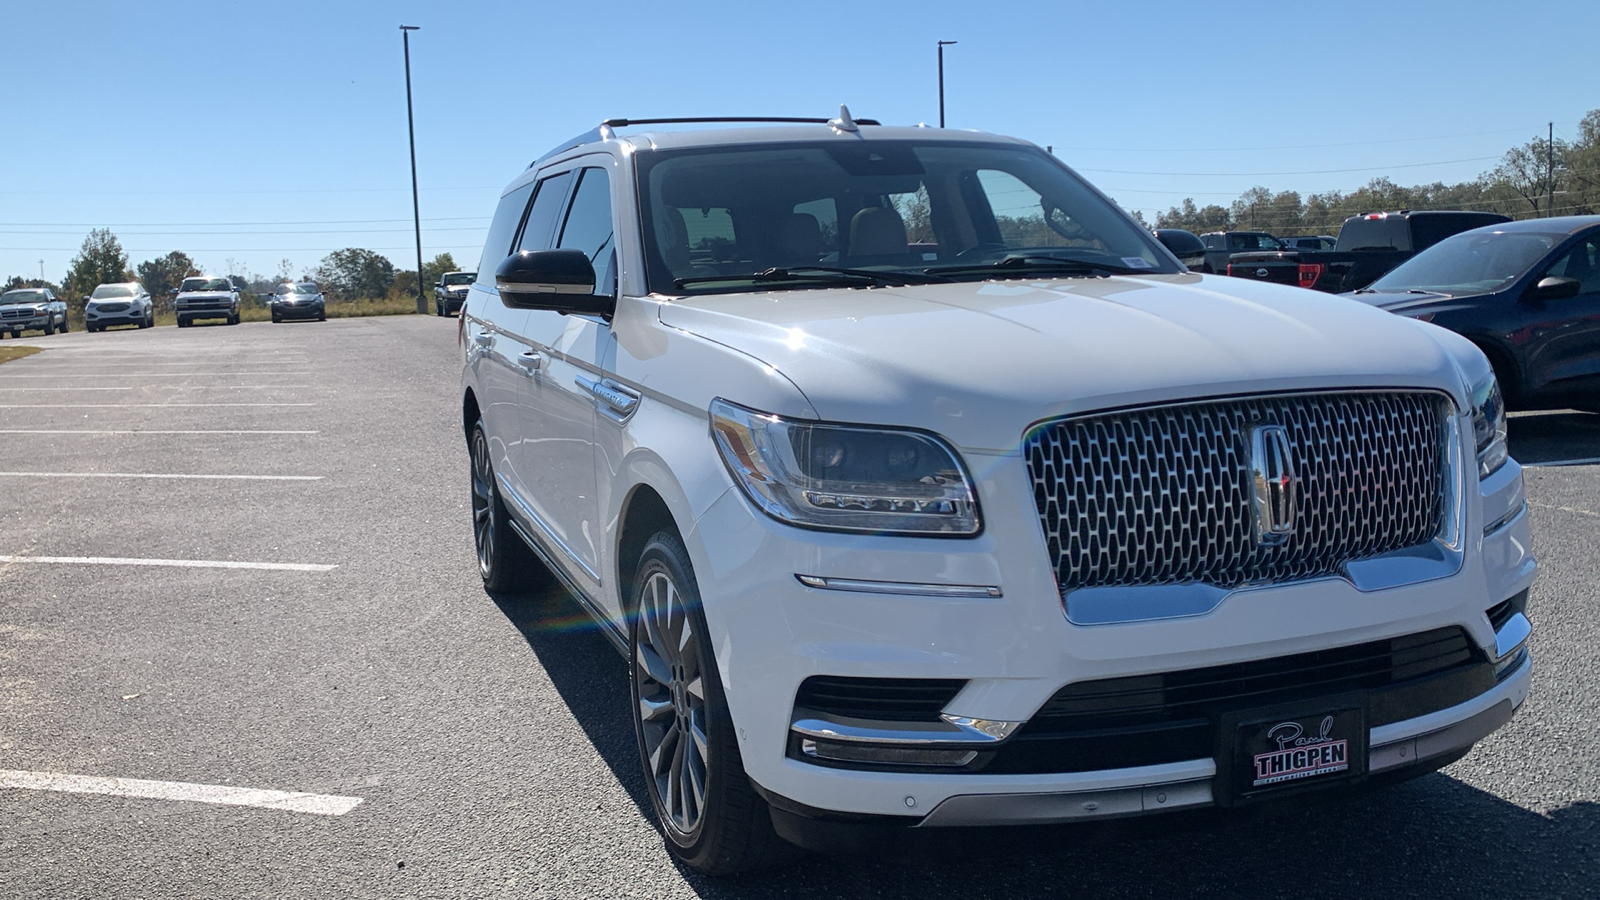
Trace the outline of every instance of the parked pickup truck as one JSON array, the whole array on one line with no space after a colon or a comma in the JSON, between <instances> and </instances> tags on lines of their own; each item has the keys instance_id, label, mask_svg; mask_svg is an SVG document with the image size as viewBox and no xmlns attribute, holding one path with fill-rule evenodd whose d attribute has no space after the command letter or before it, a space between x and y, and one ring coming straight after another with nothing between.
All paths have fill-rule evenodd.
<instances>
[{"instance_id":1,"label":"parked pickup truck","mask_svg":"<svg viewBox=\"0 0 1600 900\"><path fill-rule=\"evenodd\" d=\"M1417 253L1450 236L1474 228L1511 221L1508 217L1494 213L1463 211L1402 211L1358 215L1345 220L1333 250L1288 249L1275 251L1233 253L1225 270L1228 275L1337 293L1362 289Z\"/></svg>"},{"instance_id":2,"label":"parked pickup truck","mask_svg":"<svg viewBox=\"0 0 1600 900\"><path fill-rule=\"evenodd\" d=\"M1206 250L1203 265L1194 270L1207 273L1224 274L1233 256L1240 253L1262 251L1280 251L1288 249L1287 245L1269 233L1252 231L1221 231L1206 233L1200 236Z\"/></svg>"}]
</instances>

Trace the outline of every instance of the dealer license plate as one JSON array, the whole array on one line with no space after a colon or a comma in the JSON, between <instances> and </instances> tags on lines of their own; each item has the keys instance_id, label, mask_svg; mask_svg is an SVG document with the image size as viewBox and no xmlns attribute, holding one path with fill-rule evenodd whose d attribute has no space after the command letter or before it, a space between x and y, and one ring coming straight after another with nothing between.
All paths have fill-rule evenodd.
<instances>
[{"instance_id":1,"label":"dealer license plate","mask_svg":"<svg viewBox=\"0 0 1600 900\"><path fill-rule=\"evenodd\" d=\"M1302 787L1315 787L1366 773L1367 737L1364 710L1359 705L1264 715L1246 714L1249 718L1234 719L1233 744L1229 765L1232 799L1241 800Z\"/></svg>"}]
</instances>

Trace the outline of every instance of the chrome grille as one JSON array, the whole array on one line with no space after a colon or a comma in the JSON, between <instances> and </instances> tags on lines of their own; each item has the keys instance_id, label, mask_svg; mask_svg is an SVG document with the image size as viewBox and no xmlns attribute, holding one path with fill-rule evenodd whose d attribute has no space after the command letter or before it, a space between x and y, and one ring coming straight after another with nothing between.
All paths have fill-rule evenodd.
<instances>
[{"instance_id":1,"label":"chrome grille","mask_svg":"<svg viewBox=\"0 0 1600 900\"><path fill-rule=\"evenodd\" d=\"M31 308L15 308L0 311L0 317L11 319L30 318L40 314Z\"/></svg>"},{"instance_id":2,"label":"chrome grille","mask_svg":"<svg viewBox=\"0 0 1600 900\"><path fill-rule=\"evenodd\" d=\"M1340 564L1418 545L1439 535L1443 518L1447 421L1453 407L1444 395L1420 392L1345 392L1251 397L1099 414L1046 423L1028 434L1024 448L1039 514L1062 593L1080 588L1205 583L1222 587L1310 578L1336 573ZM1279 424L1287 430L1298 481L1293 530L1281 544L1258 542L1253 519L1250 431L1257 424Z\"/></svg>"}]
</instances>

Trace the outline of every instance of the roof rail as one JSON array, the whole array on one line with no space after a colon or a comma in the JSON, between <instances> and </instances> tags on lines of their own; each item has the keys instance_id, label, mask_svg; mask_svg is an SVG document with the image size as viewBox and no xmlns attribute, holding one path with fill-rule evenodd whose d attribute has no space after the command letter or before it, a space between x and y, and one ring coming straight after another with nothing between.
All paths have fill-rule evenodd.
<instances>
[{"instance_id":1,"label":"roof rail","mask_svg":"<svg viewBox=\"0 0 1600 900\"><path fill-rule=\"evenodd\" d=\"M838 127L851 132L856 125L880 126L881 122L874 119L851 119L846 109L841 105L841 117L836 119L804 117L679 117L657 118L607 118L596 128L558 145L529 164L530 169L550 158L585 144L611 139L614 135L613 129L632 126L661 124L738 123L819 124Z\"/></svg>"},{"instance_id":2,"label":"roof rail","mask_svg":"<svg viewBox=\"0 0 1600 900\"><path fill-rule=\"evenodd\" d=\"M675 118L642 118L638 119L618 118L605 120L602 125L616 128L640 125L665 124L720 123L769 123L792 124L829 124L836 120L825 118L801 117L679 117ZM853 119L857 125L882 125L879 121L871 119Z\"/></svg>"}]
</instances>

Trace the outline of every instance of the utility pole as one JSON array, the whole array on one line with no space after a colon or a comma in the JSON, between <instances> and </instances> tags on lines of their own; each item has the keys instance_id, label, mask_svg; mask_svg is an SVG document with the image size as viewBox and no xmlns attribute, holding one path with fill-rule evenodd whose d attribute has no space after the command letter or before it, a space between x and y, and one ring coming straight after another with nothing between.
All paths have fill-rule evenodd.
<instances>
[{"instance_id":1,"label":"utility pole","mask_svg":"<svg viewBox=\"0 0 1600 900\"><path fill-rule=\"evenodd\" d=\"M1547 141L1547 200L1546 217L1553 217L1554 177L1553 148L1553 120L1549 125L1549 129Z\"/></svg>"},{"instance_id":2,"label":"utility pole","mask_svg":"<svg viewBox=\"0 0 1600 900\"><path fill-rule=\"evenodd\" d=\"M40 271L40 280L44 282L44 266L45 262L42 258L40 261L39 259Z\"/></svg>"},{"instance_id":3,"label":"utility pole","mask_svg":"<svg viewBox=\"0 0 1600 900\"><path fill-rule=\"evenodd\" d=\"M408 131L410 139L410 151L417 258L416 283L417 287L417 314L426 314L427 308L423 285L422 245L420 231L420 212L415 151L414 123L412 107L412 94L409 61L409 31L420 30L420 27L401 25L404 49L408 123Z\"/></svg>"},{"instance_id":4,"label":"utility pole","mask_svg":"<svg viewBox=\"0 0 1600 900\"><path fill-rule=\"evenodd\" d=\"M937 42L938 64L939 124L940 129L945 127L944 71L943 60L943 51L945 46L959 43L955 41L947 41L941 40Z\"/></svg>"}]
</instances>

